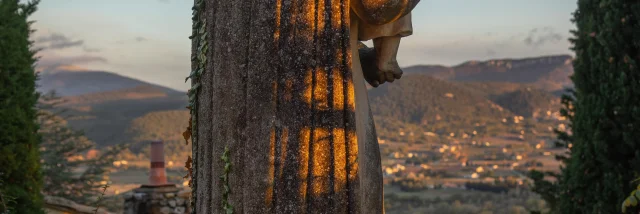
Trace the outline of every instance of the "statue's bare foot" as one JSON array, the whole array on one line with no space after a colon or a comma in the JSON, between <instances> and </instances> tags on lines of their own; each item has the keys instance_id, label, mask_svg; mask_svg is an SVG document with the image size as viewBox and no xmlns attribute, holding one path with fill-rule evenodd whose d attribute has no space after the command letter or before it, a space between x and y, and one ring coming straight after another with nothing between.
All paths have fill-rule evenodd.
<instances>
[{"instance_id":1,"label":"statue's bare foot","mask_svg":"<svg viewBox=\"0 0 640 214\"><path fill-rule=\"evenodd\" d=\"M376 52L374 48L367 48L364 44L360 43L359 48L359 52L360 62L365 80L373 87L377 87L387 81L388 75L380 70L377 65Z\"/></svg>"},{"instance_id":2,"label":"statue's bare foot","mask_svg":"<svg viewBox=\"0 0 640 214\"><path fill-rule=\"evenodd\" d=\"M385 79L385 81L389 82L393 82L396 79L400 79L403 73L399 65L395 59L380 59L378 58L376 63L377 67L380 71L381 75L383 75Z\"/></svg>"},{"instance_id":3,"label":"statue's bare foot","mask_svg":"<svg viewBox=\"0 0 640 214\"><path fill-rule=\"evenodd\" d=\"M386 82L392 82L396 79L400 79L403 73L396 60L391 59L379 60L375 48L369 48L362 44L359 49L359 53L361 65L363 73L365 79L371 86L376 87Z\"/></svg>"}]
</instances>

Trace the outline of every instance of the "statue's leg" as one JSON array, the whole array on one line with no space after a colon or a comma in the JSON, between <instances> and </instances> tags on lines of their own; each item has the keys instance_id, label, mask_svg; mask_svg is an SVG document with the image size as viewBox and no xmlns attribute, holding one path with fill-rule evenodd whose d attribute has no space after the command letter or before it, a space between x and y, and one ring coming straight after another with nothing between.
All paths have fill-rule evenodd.
<instances>
[{"instance_id":1,"label":"statue's leg","mask_svg":"<svg viewBox=\"0 0 640 214\"><path fill-rule=\"evenodd\" d=\"M357 18L352 14L350 30L350 37L352 60L352 70L356 104L355 108L356 130L358 145L358 164L360 184L360 205L365 213L371 213L373 214L384 213L383 204L383 183L380 152L376 134L375 127L368 100L367 91L358 53L358 26Z\"/></svg>"},{"instance_id":2,"label":"statue's leg","mask_svg":"<svg viewBox=\"0 0 640 214\"><path fill-rule=\"evenodd\" d=\"M369 80L369 82L377 83L372 85L377 88L377 84L382 84L386 82L392 82L402 76L402 71L396 60L400 42L402 37L408 36L412 34L411 13L395 21L382 25L372 25L361 22L358 28L358 39L362 41L373 39L375 53L375 57L367 57L375 60L370 65L366 65L365 72L374 72L374 74L368 74L368 77L373 75L375 80Z\"/></svg>"}]
</instances>

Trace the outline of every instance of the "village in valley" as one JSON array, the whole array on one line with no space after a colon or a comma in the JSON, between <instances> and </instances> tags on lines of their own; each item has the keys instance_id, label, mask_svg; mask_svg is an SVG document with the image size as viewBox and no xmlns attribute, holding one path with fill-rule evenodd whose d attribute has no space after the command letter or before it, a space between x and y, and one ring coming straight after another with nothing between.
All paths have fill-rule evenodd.
<instances>
[{"instance_id":1,"label":"village in valley","mask_svg":"<svg viewBox=\"0 0 640 214\"><path fill-rule=\"evenodd\" d=\"M369 90L382 162L386 208L389 213L403 213L407 209L414 209L416 213L451 213L457 200L463 209L478 210L542 210L547 208L540 196L531 192L532 181L529 175L531 170L556 172L560 170L560 163L555 156L565 154L568 149L556 146L557 131L568 131L567 120L559 111L562 107L560 96L527 84L464 82L447 81L420 74L411 74L395 83ZM188 112L184 110L151 111L128 122L126 140L137 142L120 153L113 163L113 169L107 179L111 186L107 193L119 198L146 182L149 171L149 150L145 142L160 137L165 143L166 168L168 181L188 190L188 180L185 160L191 153L191 149L180 134L188 120ZM569 65L565 56L557 57L532 58L533 66L539 67L541 63L553 63L560 67ZM506 62L501 65L489 61L485 63L495 67L512 65ZM98 117L113 117L108 115L98 115ZM93 109L100 110L99 104ZM78 105L68 106L77 109Z\"/></svg>"},{"instance_id":2,"label":"village in valley","mask_svg":"<svg viewBox=\"0 0 640 214\"><path fill-rule=\"evenodd\" d=\"M555 159L555 155L566 153L567 149L554 147L553 129L564 131L565 127L564 118L557 113L550 110L536 118L525 120L537 120L536 128L547 125L546 129L541 130L530 127L525 127L523 116L516 116L512 118L503 118L504 125L511 127L512 132L495 134L495 137L487 133L482 134L475 130L463 130L458 133L442 133L426 132L418 133L411 131L398 130L397 135L401 137L411 137L419 134L426 136L426 142L419 142L409 145L403 142L396 142L389 140L379 139L383 160L383 170L386 185L394 186L407 191L416 191L429 189L448 188L468 189L468 183L501 184L512 186L523 186L531 184L527 174L530 170L551 171L559 171L560 162ZM478 130L483 126L477 123Z\"/></svg>"}]
</instances>

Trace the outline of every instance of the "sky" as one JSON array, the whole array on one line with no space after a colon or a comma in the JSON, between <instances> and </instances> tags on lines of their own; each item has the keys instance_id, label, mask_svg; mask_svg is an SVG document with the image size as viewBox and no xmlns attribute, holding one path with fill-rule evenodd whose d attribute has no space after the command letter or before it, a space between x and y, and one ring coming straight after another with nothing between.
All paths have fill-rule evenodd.
<instances>
[{"instance_id":1,"label":"sky","mask_svg":"<svg viewBox=\"0 0 640 214\"><path fill-rule=\"evenodd\" d=\"M103 70L184 91L190 86L183 81L190 68L190 45L192 0L45 0L40 3L38 11L30 18L36 21L33 27L36 31L32 37L37 48L42 48L38 65L44 67L57 64L75 65L93 70ZM413 35L402 39L397 59L401 66L424 64L456 65L469 60L483 60L499 58L519 58L561 54L570 54L569 31L576 28L570 20L577 6L576 0L422 0L412 12Z\"/></svg>"}]
</instances>

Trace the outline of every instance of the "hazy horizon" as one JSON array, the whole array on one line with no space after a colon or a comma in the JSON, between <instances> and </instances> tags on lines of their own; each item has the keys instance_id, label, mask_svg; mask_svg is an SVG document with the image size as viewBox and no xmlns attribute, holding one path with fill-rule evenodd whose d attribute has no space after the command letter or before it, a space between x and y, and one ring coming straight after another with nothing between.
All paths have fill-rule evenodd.
<instances>
[{"instance_id":1,"label":"hazy horizon","mask_svg":"<svg viewBox=\"0 0 640 214\"><path fill-rule=\"evenodd\" d=\"M190 71L190 42L188 37L191 33L191 13L192 1L165 0L149 0L133 1L115 0L107 2L91 0L49 0L40 2L39 10L30 18L36 21L33 27L37 30L33 36L36 47L41 48L39 65L70 64L93 70L107 71L183 91L189 87L189 83L184 83L184 78ZM577 5L575 0L552 0L526 1L491 0L480 2L458 0L423 0L412 13L414 34L402 40L398 60L402 67L417 65L455 65L471 60L483 60L503 58L523 58L548 55L573 55L569 49L569 30L574 28L570 18Z\"/></svg>"}]
</instances>

